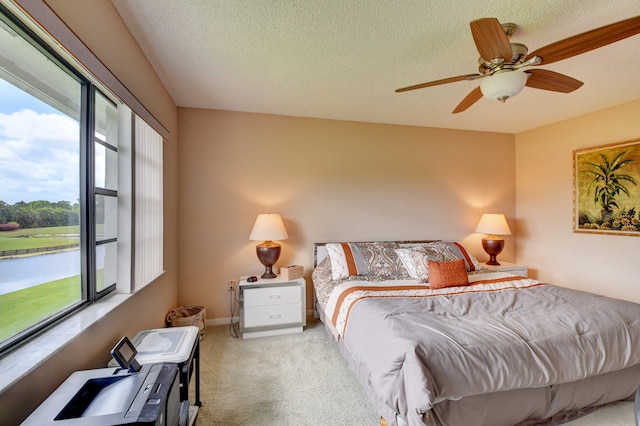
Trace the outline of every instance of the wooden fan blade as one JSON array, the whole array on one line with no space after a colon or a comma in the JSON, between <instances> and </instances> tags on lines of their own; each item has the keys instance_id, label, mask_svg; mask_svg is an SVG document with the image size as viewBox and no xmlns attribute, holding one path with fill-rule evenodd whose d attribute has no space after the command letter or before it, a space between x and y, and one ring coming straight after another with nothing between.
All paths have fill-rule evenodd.
<instances>
[{"instance_id":1,"label":"wooden fan blade","mask_svg":"<svg viewBox=\"0 0 640 426\"><path fill-rule=\"evenodd\" d=\"M530 75L527 80L526 86L538 89L565 93L569 93L577 89L583 85L583 82L562 74L556 72L543 69L535 69L526 71Z\"/></svg>"},{"instance_id":2,"label":"wooden fan blade","mask_svg":"<svg viewBox=\"0 0 640 426\"><path fill-rule=\"evenodd\" d=\"M636 17L598 28L551 44L536 50L527 56L526 60L536 56L540 57L542 60L541 64L548 64L575 56L621 40L640 33L640 16Z\"/></svg>"},{"instance_id":3,"label":"wooden fan blade","mask_svg":"<svg viewBox=\"0 0 640 426\"><path fill-rule=\"evenodd\" d=\"M482 18L471 22L470 25L473 38L481 57L487 61L490 61L496 58L502 58L507 61L511 59L513 55L510 43L501 25L497 19L493 18Z\"/></svg>"},{"instance_id":4,"label":"wooden fan blade","mask_svg":"<svg viewBox=\"0 0 640 426\"><path fill-rule=\"evenodd\" d=\"M403 92L418 89L439 85L444 84L455 82L477 77L480 76L477 74L471 74L467 75L464 75L433 81L401 88L395 90L395 92Z\"/></svg>"},{"instance_id":5,"label":"wooden fan blade","mask_svg":"<svg viewBox=\"0 0 640 426\"><path fill-rule=\"evenodd\" d=\"M483 97L481 90L479 85L465 97L451 113L454 114L465 111L467 109Z\"/></svg>"}]
</instances>

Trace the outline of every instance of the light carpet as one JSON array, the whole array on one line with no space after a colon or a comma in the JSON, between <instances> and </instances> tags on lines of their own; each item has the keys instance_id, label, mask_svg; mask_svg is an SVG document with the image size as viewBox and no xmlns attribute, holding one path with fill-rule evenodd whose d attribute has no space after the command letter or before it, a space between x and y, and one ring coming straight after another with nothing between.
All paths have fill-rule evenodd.
<instances>
[{"instance_id":1,"label":"light carpet","mask_svg":"<svg viewBox=\"0 0 640 426\"><path fill-rule=\"evenodd\" d=\"M201 397L203 405L200 409L195 426L262 426L267 425L290 426L347 426L376 426L380 424L378 415L335 345L329 338L320 322L311 320L303 333L243 340L231 337L229 326L207 327L207 336L201 343ZM630 402L619 402L606 405L585 416L566 423L569 426L634 426L634 404ZM195 381L191 380L192 389Z\"/></svg>"}]
</instances>

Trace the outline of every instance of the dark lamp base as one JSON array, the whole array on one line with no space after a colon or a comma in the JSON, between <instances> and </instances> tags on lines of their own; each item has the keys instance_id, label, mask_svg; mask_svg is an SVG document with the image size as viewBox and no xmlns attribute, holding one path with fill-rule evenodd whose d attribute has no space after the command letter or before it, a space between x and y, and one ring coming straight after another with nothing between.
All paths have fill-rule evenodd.
<instances>
[{"instance_id":1,"label":"dark lamp base","mask_svg":"<svg viewBox=\"0 0 640 426\"><path fill-rule=\"evenodd\" d=\"M272 268L279 258L281 251L281 246L278 244L271 241L265 241L265 242L256 246L256 250L257 256L260 261L265 267L265 271L261 278L266 279L276 278L278 276L273 272Z\"/></svg>"},{"instance_id":2,"label":"dark lamp base","mask_svg":"<svg viewBox=\"0 0 640 426\"><path fill-rule=\"evenodd\" d=\"M267 267L264 274L261 275L261 278L264 279L270 279L275 278L278 276L274 273L273 272L271 267Z\"/></svg>"},{"instance_id":3,"label":"dark lamp base","mask_svg":"<svg viewBox=\"0 0 640 426\"><path fill-rule=\"evenodd\" d=\"M504 247L504 239L495 239L483 238L482 241L482 246L485 251L490 257L489 261L486 262L487 265L500 265L496 258L497 255L500 254Z\"/></svg>"}]
</instances>

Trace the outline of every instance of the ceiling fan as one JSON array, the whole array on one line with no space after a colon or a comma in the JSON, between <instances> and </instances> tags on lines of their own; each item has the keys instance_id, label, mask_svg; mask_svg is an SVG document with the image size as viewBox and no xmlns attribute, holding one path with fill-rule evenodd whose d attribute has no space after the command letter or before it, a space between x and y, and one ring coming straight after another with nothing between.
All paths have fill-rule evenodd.
<instances>
[{"instance_id":1,"label":"ceiling fan","mask_svg":"<svg viewBox=\"0 0 640 426\"><path fill-rule=\"evenodd\" d=\"M543 69L521 70L526 67L548 64L576 56L640 33L640 16L638 16L576 35L540 48L529 54L527 46L509 41L518 27L511 23L501 24L496 18L483 18L470 22L471 31L476 47L480 54L479 63L479 73L457 76L400 88L394 92L402 92L465 80L483 79L480 85L468 94L451 113L458 113L466 110L484 96L502 102L518 94L525 86L550 91L568 93L580 88L584 83L573 78L553 71Z\"/></svg>"}]
</instances>

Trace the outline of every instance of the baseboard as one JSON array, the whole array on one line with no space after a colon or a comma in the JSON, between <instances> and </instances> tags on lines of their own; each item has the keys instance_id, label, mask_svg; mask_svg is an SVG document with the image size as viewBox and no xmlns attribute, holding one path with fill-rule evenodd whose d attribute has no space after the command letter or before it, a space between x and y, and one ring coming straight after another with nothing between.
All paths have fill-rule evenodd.
<instances>
[{"instance_id":1,"label":"baseboard","mask_svg":"<svg viewBox=\"0 0 640 426\"><path fill-rule=\"evenodd\" d=\"M204 323L208 326L212 326L225 325L230 324L231 320L231 317L228 317L224 318L218 318L206 319ZM307 310L307 318L313 318L314 316L314 311L312 310ZM232 317L234 318L234 322L239 322L239 317Z\"/></svg>"},{"instance_id":2,"label":"baseboard","mask_svg":"<svg viewBox=\"0 0 640 426\"><path fill-rule=\"evenodd\" d=\"M225 325L230 324L231 320L230 316L225 318L206 319L205 322L207 326L212 326ZM238 322L239 321L239 317L234 317L234 322Z\"/></svg>"}]
</instances>

